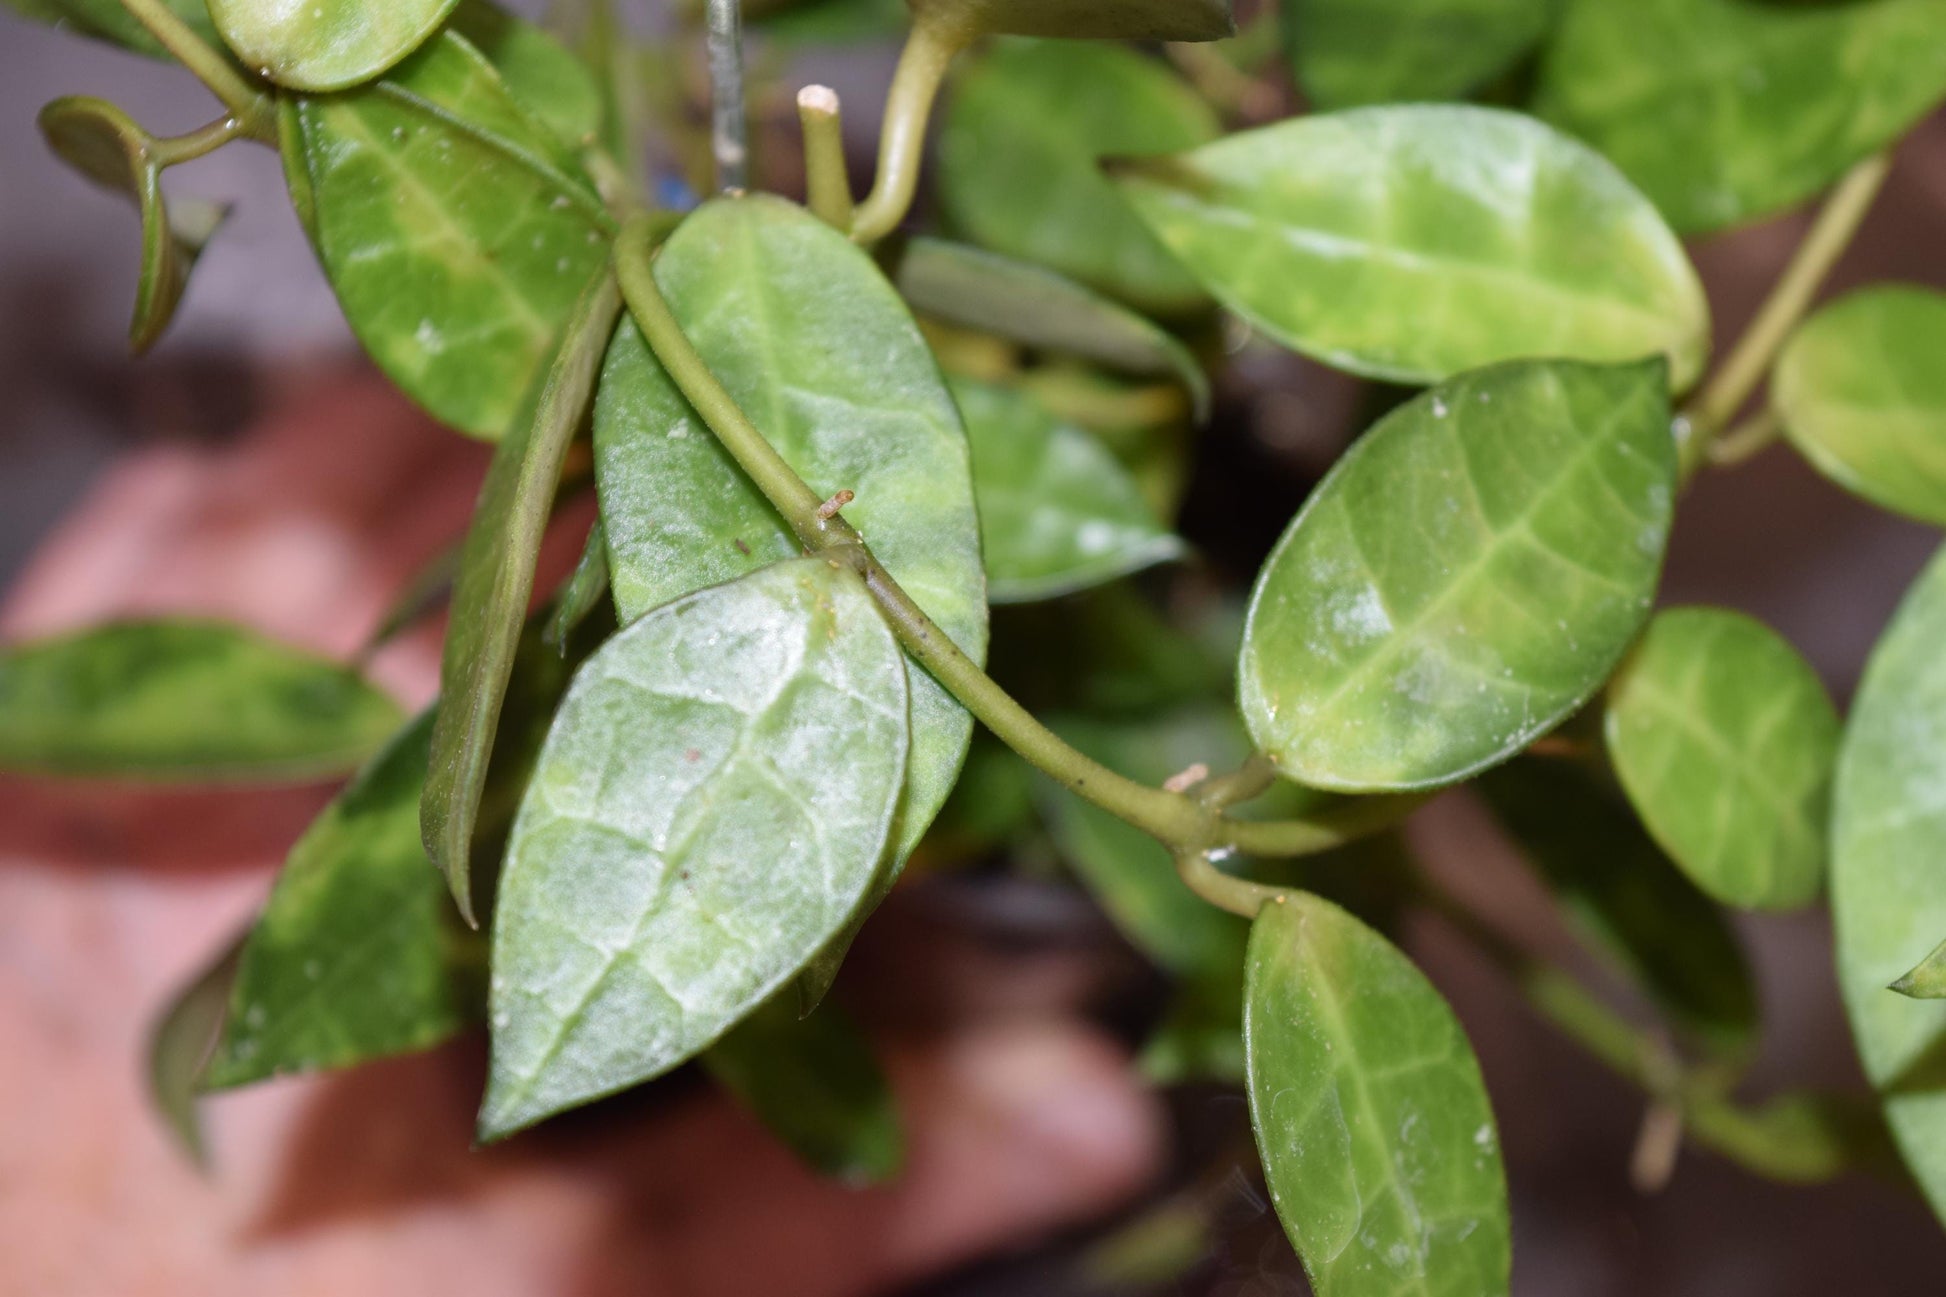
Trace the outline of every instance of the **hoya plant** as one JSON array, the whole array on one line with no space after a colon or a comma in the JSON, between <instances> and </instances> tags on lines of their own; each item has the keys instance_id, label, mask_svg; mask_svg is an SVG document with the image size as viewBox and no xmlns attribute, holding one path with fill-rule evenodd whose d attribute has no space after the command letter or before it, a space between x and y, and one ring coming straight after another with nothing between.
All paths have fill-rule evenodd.
<instances>
[{"instance_id":1,"label":"hoya plant","mask_svg":"<svg viewBox=\"0 0 1946 1297\"><path fill-rule=\"evenodd\" d=\"M1225 0L716 0L678 9L654 40L602 0L559 4L543 26L479 0L7 0L19 12L183 65L219 102L209 126L165 139L102 99L61 98L40 116L51 149L140 210L142 261L130 338L138 352L162 335L222 211L164 190L168 169L232 144L273 150L319 264L370 360L437 421L495 448L468 535L400 604L381 637L447 606L440 700L412 718L350 668L218 623L130 620L0 655L0 767L41 776L258 784L350 777L295 848L259 917L162 1018L151 1061L160 1107L194 1149L198 1095L419 1050L483 1024L492 1046L477 1135L486 1143L697 1063L818 1168L862 1181L897 1173L899 1118L867 1043L829 994L852 942L909 864L1053 856L1175 988L1141 1056L1155 1081L1240 1085L1274 1211L1322 1297L1507 1293L1513 1234L1497 1118L1466 1032L1391 934L1423 910L1478 946L1547 1021L1647 1094L1646 1180L1684 1139L1766 1177L1812 1183L1875 1161L1887 1130L1919 1191L1946 1215L1946 558L1922 576L1876 652L1849 719L1779 633L1726 608L1657 606L1666 547L1688 483L1783 439L1838 487L1921 522L1946 527L1946 296L1888 283L1813 309L1909 131L1946 96L1946 0L1297 0L1235 12ZM1370 381L1370 420L1235 587L1175 532L1201 424L1276 350ZM1747 1091L1760 1014L1731 911L1798 912L1830 904L1842 993L1873 1094ZM1489 810L1580 937L1635 994L1619 1005L1503 934L1419 869L1399 828L1428 799L1463 784ZM802 86L798 133L764 129L790 49L903 32L870 189L855 191L837 94ZM1749 329L1722 346L1684 240L1815 204L1816 215ZM600 515L568 580L537 591L537 551L562 503L593 492ZM772 54L744 71L744 21Z\"/></svg>"}]
</instances>

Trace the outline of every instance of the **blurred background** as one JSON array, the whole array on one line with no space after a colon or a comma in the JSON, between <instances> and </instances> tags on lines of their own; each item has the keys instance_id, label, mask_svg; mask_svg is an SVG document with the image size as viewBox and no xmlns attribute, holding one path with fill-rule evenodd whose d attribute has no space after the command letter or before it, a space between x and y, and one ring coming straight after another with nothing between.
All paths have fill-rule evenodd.
<instances>
[{"instance_id":1,"label":"blurred background","mask_svg":"<svg viewBox=\"0 0 1946 1297\"><path fill-rule=\"evenodd\" d=\"M235 204L230 224L201 261L173 331L147 359L130 361L123 341L137 258L135 219L123 204L88 187L46 153L33 120L44 102L70 92L110 95L156 130L188 130L209 116L208 100L183 73L0 15L0 591L9 588L47 532L117 458L156 444L223 445L277 393L345 365L351 338L301 236L270 153L242 146L186 167L170 183ZM1431 923L1409 930L1410 945L1472 1032L1501 1121L1513 1193L1516 1292L1525 1297L1770 1297L1939 1293L1946 1285L1946 1236L1912 1193L1863 1178L1809 1190L1769 1185L1704 1152L1686 1151L1668 1188L1646 1197L1629 1188L1628 1163L1644 1108L1641 1096L1550 1035L1467 949ZM1782 449L1732 472L1708 473L1684 502L1665 599L1731 605L1768 621L1807 653L1842 703L1855 688L1867 651L1940 537L1844 497ZM1156 995L1152 979L1085 902L1048 883L977 889L943 880L908 890L875 926L854 979L897 968L914 951L957 968L928 990L967 1014L999 1014L1036 995L1079 1004L1111 1030L1125 1028ZM1170 1096L1177 1168L1120 1211L1052 1239L1034 1238L910 1292L947 1296L1147 1290L1099 1281L1100 1241L1188 1187L1210 1230L1194 1267L1158 1290L1200 1294L1300 1294L1308 1290L1253 1181L1240 1171L1190 1183L1248 1130L1240 1096L1195 1090ZM1246 368L1248 387L1226 392L1189 500L1184 534L1221 556L1264 544L1352 433L1358 398L1344 381L1292 360ZM1824 918L1739 919L1754 952L1769 1015L1764 1053L1749 1088L1861 1084L1836 992ZM1832 287L1897 278L1946 286L1946 119L1935 118L1903 150L1894 178ZM1539 942L1561 943L1536 894L1465 803L1448 800L1421 816L1414 839L1450 879ZM1793 217L1699 245L1723 340L1733 337L1794 245L1802 220ZM797 79L830 80L853 106L877 103L894 51L889 47L810 56ZM862 167L875 129L868 112L852 112L853 158ZM5 1182L14 1127L30 1114L0 1115L0 1182ZM17 855L0 823L0 868ZM0 1291L9 1243L0 1237ZM0 1069L34 1067L16 1055Z\"/></svg>"}]
</instances>

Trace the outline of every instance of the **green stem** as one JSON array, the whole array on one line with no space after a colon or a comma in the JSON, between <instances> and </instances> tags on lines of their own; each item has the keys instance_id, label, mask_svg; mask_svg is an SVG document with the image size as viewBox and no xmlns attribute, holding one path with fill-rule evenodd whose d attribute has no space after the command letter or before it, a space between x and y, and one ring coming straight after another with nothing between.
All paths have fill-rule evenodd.
<instances>
[{"instance_id":1,"label":"green stem","mask_svg":"<svg viewBox=\"0 0 1946 1297\"><path fill-rule=\"evenodd\" d=\"M855 206L846 167L840 100L830 87L816 85L804 87L797 99L804 144L808 207L814 214L840 232L850 232L855 218Z\"/></svg>"},{"instance_id":2,"label":"green stem","mask_svg":"<svg viewBox=\"0 0 1946 1297\"><path fill-rule=\"evenodd\" d=\"M1783 430L1781 414L1773 407L1768 408L1726 431L1712 442L1708 452L1709 462L1714 465L1728 467L1743 463L1777 441Z\"/></svg>"},{"instance_id":3,"label":"green stem","mask_svg":"<svg viewBox=\"0 0 1946 1297\"><path fill-rule=\"evenodd\" d=\"M206 156L245 134L244 124L236 116L227 116L198 129L182 135L154 141L150 147L151 154L159 166L165 169Z\"/></svg>"},{"instance_id":4,"label":"green stem","mask_svg":"<svg viewBox=\"0 0 1946 1297\"><path fill-rule=\"evenodd\" d=\"M238 122L237 132L271 144L276 140L270 100L244 78L223 54L206 43L160 0L120 0L124 8L166 50L200 80L227 107Z\"/></svg>"},{"instance_id":5,"label":"green stem","mask_svg":"<svg viewBox=\"0 0 1946 1297\"><path fill-rule=\"evenodd\" d=\"M1191 891L1209 904L1252 921L1266 904L1284 904L1291 889L1269 886L1233 876L1218 868L1217 859L1228 850L1210 851L1180 849L1173 852L1179 877Z\"/></svg>"},{"instance_id":6,"label":"green stem","mask_svg":"<svg viewBox=\"0 0 1946 1297\"><path fill-rule=\"evenodd\" d=\"M1707 459L1709 446L1755 391L1867 216L1889 173L1892 158L1886 152L1858 164L1837 186L1758 314L1710 382L1684 412L1692 431L1684 446L1685 471L1692 473Z\"/></svg>"},{"instance_id":7,"label":"green stem","mask_svg":"<svg viewBox=\"0 0 1946 1297\"><path fill-rule=\"evenodd\" d=\"M877 560L856 530L801 479L721 385L675 319L653 275L651 226L640 219L629 222L616 246L616 270L627 304L659 362L747 475L789 525L807 550L851 567L860 574L904 648L984 724L1028 762L1084 799L1178 850L1241 852L1261 856L1298 856L1330 849L1393 824L1423 798L1359 798L1314 819L1279 822L1234 821L1193 797L1147 786L1108 769L1067 744L1028 712L939 628Z\"/></svg>"},{"instance_id":8,"label":"green stem","mask_svg":"<svg viewBox=\"0 0 1946 1297\"><path fill-rule=\"evenodd\" d=\"M901 56L886 105L877 173L873 189L858 209L851 233L854 241L867 244L877 242L898 228L910 209L916 194L930 114L947 70L955 56L972 40L972 31L936 15L937 9L928 7L918 13Z\"/></svg>"}]
</instances>

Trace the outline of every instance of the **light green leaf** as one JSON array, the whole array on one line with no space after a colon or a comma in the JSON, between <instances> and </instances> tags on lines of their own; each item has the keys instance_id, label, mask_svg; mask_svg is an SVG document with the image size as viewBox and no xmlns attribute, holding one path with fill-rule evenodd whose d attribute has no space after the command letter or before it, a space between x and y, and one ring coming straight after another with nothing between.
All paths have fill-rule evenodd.
<instances>
[{"instance_id":1,"label":"light green leaf","mask_svg":"<svg viewBox=\"0 0 1946 1297\"><path fill-rule=\"evenodd\" d=\"M1330 109L1389 102L1459 99L1502 74L1540 41L1550 25L1555 0L1282 0L1285 37L1300 84L1319 108Z\"/></svg>"},{"instance_id":2,"label":"light green leaf","mask_svg":"<svg viewBox=\"0 0 1946 1297\"><path fill-rule=\"evenodd\" d=\"M447 31L382 81L349 94L297 100L285 147L302 147L302 162L286 158L297 206L314 212L313 240L348 320L366 350L395 383L442 421L473 435L496 439L518 419L551 358L583 289L606 269L614 221L564 145L522 110L489 62L461 36Z\"/></svg>"},{"instance_id":3,"label":"light green leaf","mask_svg":"<svg viewBox=\"0 0 1946 1297\"><path fill-rule=\"evenodd\" d=\"M142 259L130 335L131 346L138 354L151 348L172 320L198 256L227 216L227 209L206 203L181 203L171 210L161 187L162 166L154 155L155 139L118 107L100 99L66 96L47 105L40 113L39 124L50 147L79 172L104 187L122 193L135 204L142 218Z\"/></svg>"},{"instance_id":4,"label":"light green leaf","mask_svg":"<svg viewBox=\"0 0 1946 1297\"><path fill-rule=\"evenodd\" d=\"M667 605L619 633L582 669L558 713L515 825L494 922L491 989L492 1065L480 1137L498 1139L554 1113L656 1076L698 1054L785 985L849 922L871 887L888 844L908 758L906 663L857 575L820 559L794 559Z\"/></svg>"},{"instance_id":5,"label":"light green leaf","mask_svg":"<svg viewBox=\"0 0 1946 1297\"><path fill-rule=\"evenodd\" d=\"M1172 313L1198 310L1208 301L1202 288L1124 204L1096 164L1102 157L1130 153L1164 153L1195 148L1217 138L1220 127L1211 108L1164 64L1115 46L1009 41L997 46L960 76L946 112L939 143L938 171L940 198L949 217L976 241L1006 255L1034 262L1150 310Z\"/></svg>"},{"instance_id":6,"label":"light green leaf","mask_svg":"<svg viewBox=\"0 0 1946 1297\"><path fill-rule=\"evenodd\" d=\"M198 1110L205 1071L224 1024L242 945L238 939L176 995L156 1023L148 1043L148 1095L179 1144L195 1165L206 1169L209 1157Z\"/></svg>"},{"instance_id":7,"label":"light green leaf","mask_svg":"<svg viewBox=\"0 0 1946 1297\"><path fill-rule=\"evenodd\" d=\"M474 830L499 717L532 594L535 567L570 443L584 422L620 306L620 293L612 278L604 276L586 289L569 325L555 363L535 398L531 414L498 445L479 499L460 561L442 660L441 694L421 812L426 851L449 882L463 918L475 922L471 862Z\"/></svg>"},{"instance_id":8,"label":"light green leaf","mask_svg":"<svg viewBox=\"0 0 1946 1297\"><path fill-rule=\"evenodd\" d=\"M398 726L402 718L394 703L352 672L308 653L268 641L238 627L192 620L118 623L0 651L0 769L37 774L181 783L298 782L335 777L358 767Z\"/></svg>"},{"instance_id":9,"label":"light green leaf","mask_svg":"<svg viewBox=\"0 0 1946 1297\"><path fill-rule=\"evenodd\" d=\"M1748 617L1718 609L1694 608L1660 612L1610 687L1605 725L1606 748L1631 802L1656 840L1704 891L1729 904L1756 909L1798 909L1816 900L1824 879L1830 785L1842 721L1813 668L1773 631Z\"/></svg>"},{"instance_id":10,"label":"light green leaf","mask_svg":"<svg viewBox=\"0 0 1946 1297\"><path fill-rule=\"evenodd\" d=\"M951 324L994 334L1035 349L1069 354L1127 374L1177 379L1189 393L1198 422L1207 420L1211 398L1209 379L1198 360L1179 339L1139 314L1045 268L966 245L925 237L882 243L878 252L898 288L917 312Z\"/></svg>"},{"instance_id":11,"label":"light green leaf","mask_svg":"<svg viewBox=\"0 0 1946 1297\"><path fill-rule=\"evenodd\" d=\"M1946 999L1946 944L1942 944L1912 970L1892 984L1891 989L1914 999L1931 1000Z\"/></svg>"},{"instance_id":12,"label":"light green leaf","mask_svg":"<svg viewBox=\"0 0 1946 1297\"><path fill-rule=\"evenodd\" d=\"M1865 0L1861 3L1792 5L1744 0L1569 0L1543 70L1538 102L1542 115L1592 143L1625 171L1684 233L1702 233L1760 218L1809 198L1910 129L1946 95L1946 5L1939 0Z\"/></svg>"},{"instance_id":13,"label":"light green leaf","mask_svg":"<svg viewBox=\"0 0 1946 1297\"><path fill-rule=\"evenodd\" d=\"M497 70L509 93L523 108L573 146L592 145L603 133L605 112L602 89L587 65L546 31L511 14L487 0L463 0L453 14L450 27L471 42Z\"/></svg>"},{"instance_id":14,"label":"light green leaf","mask_svg":"<svg viewBox=\"0 0 1946 1297\"><path fill-rule=\"evenodd\" d=\"M1456 105L1374 107L1296 120L1240 134L1183 156L1121 165L1122 190L1159 237L1223 303L1278 341L1336 368L1402 383L1432 382L1487 364L1530 356L1618 363L1660 353L1670 359L1675 387L1684 389L1699 375L1708 352L1709 311L1699 280L1681 245L1650 204L1600 156L1538 122L1511 112Z\"/></svg>"},{"instance_id":15,"label":"light green leaf","mask_svg":"<svg viewBox=\"0 0 1946 1297\"><path fill-rule=\"evenodd\" d=\"M1403 406L1367 433L1318 487L1268 561L1253 595L1240 668L1242 710L1259 747L1300 783L1349 791L1403 790L1451 783L1505 759L1578 709L1604 682L1649 615L1670 527L1676 470L1664 366L1658 361L1611 368L1556 361L1517 363L1465 375Z\"/></svg>"},{"instance_id":16,"label":"light green leaf","mask_svg":"<svg viewBox=\"0 0 1946 1297\"><path fill-rule=\"evenodd\" d=\"M1185 555L1187 547L1156 520L1132 477L1096 437L1057 418L1022 391L958 379L952 387L969 435L991 600L995 603L1031 602L1076 592Z\"/></svg>"},{"instance_id":17,"label":"light green leaf","mask_svg":"<svg viewBox=\"0 0 1946 1297\"><path fill-rule=\"evenodd\" d=\"M866 1038L837 1005L827 1004L808 1017L799 1017L797 997L787 990L748 1017L701 1056L704 1067L813 1170L855 1186L882 1183L897 1175L904 1160L904 1137L894 1096Z\"/></svg>"},{"instance_id":18,"label":"light green leaf","mask_svg":"<svg viewBox=\"0 0 1946 1297\"><path fill-rule=\"evenodd\" d=\"M82 35L112 43L146 56L173 61L172 57L123 6L120 0L0 0L6 7L29 18ZM211 19L205 0L163 0L165 7L211 45L221 44Z\"/></svg>"},{"instance_id":19,"label":"light green leaf","mask_svg":"<svg viewBox=\"0 0 1946 1297\"><path fill-rule=\"evenodd\" d=\"M1273 1203L1320 1297L1418 1297L1429 1292L1468 1297L1503 1297L1509 1291L1510 1233L1505 1181L1495 1123L1476 1059L1460 1025L1440 995L1401 952L1357 919L1317 897L1295 892L1285 904L1266 905L1251 931L1245 1032L1251 1113Z\"/></svg>"},{"instance_id":20,"label":"light green leaf","mask_svg":"<svg viewBox=\"0 0 1946 1297\"><path fill-rule=\"evenodd\" d=\"M866 536L879 560L965 653L983 662L987 639L985 588L967 447L957 408L905 305L866 254L796 205L763 195L709 203L686 219L656 258L655 275L673 313L717 377L800 475L821 494L856 493L844 515ZM625 623L672 599L802 552L799 541L731 459L653 358L639 332L626 321L612 346L600 390L594 429L597 473L616 604ZM971 717L924 669L912 667L912 762L893 855L873 897L881 896L950 793L971 736Z\"/></svg>"},{"instance_id":21,"label":"light green leaf","mask_svg":"<svg viewBox=\"0 0 1946 1297\"><path fill-rule=\"evenodd\" d=\"M1921 575L1868 666L1846 730L1834 787L1832 842L1832 900L1840 986L1866 1074L1878 1091L1901 1153L1938 1215L1946 1215L1946 1002L1914 1000L1887 988L1935 949L1946 921L1946 720L1946 552Z\"/></svg>"},{"instance_id":22,"label":"light green leaf","mask_svg":"<svg viewBox=\"0 0 1946 1297\"><path fill-rule=\"evenodd\" d=\"M347 88L377 78L426 43L454 10L460 0L207 0L210 15L223 40L243 63L268 79L295 90L321 92Z\"/></svg>"},{"instance_id":23,"label":"light green leaf","mask_svg":"<svg viewBox=\"0 0 1946 1297\"><path fill-rule=\"evenodd\" d=\"M1236 32L1231 0L908 0L917 14L971 33L1109 40L1198 42L1222 39Z\"/></svg>"},{"instance_id":24,"label":"light green leaf","mask_svg":"<svg viewBox=\"0 0 1946 1297\"><path fill-rule=\"evenodd\" d=\"M1576 928L1649 997L1678 1032L1717 1056L1742 1057L1756 1044L1760 1011L1753 977L1734 932L1722 912L1668 861L1618 798L1588 772L1560 761L1529 759L1489 774L1478 786L1496 818L1549 887Z\"/></svg>"},{"instance_id":25,"label":"light green leaf","mask_svg":"<svg viewBox=\"0 0 1946 1297\"><path fill-rule=\"evenodd\" d=\"M1888 286L1857 292L1822 310L1796 333L1780 357L1773 381L1773 400L1790 440L1821 472L1845 488L1881 506L1936 525L1946 526L1946 364L1946 294L1916 287Z\"/></svg>"}]
</instances>

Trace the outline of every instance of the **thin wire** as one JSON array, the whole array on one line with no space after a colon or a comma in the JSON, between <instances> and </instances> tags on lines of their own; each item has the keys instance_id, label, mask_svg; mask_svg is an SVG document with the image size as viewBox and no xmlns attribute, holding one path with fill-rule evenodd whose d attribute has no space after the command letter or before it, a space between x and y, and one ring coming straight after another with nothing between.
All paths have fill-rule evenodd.
<instances>
[{"instance_id":1,"label":"thin wire","mask_svg":"<svg viewBox=\"0 0 1946 1297\"><path fill-rule=\"evenodd\" d=\"M712 147L719 191L740 190L748 188L748 139L744 84L741 0L709 0L707 13L708 49L713 101L712 120Z\"/></svg>"}]
</instances>

